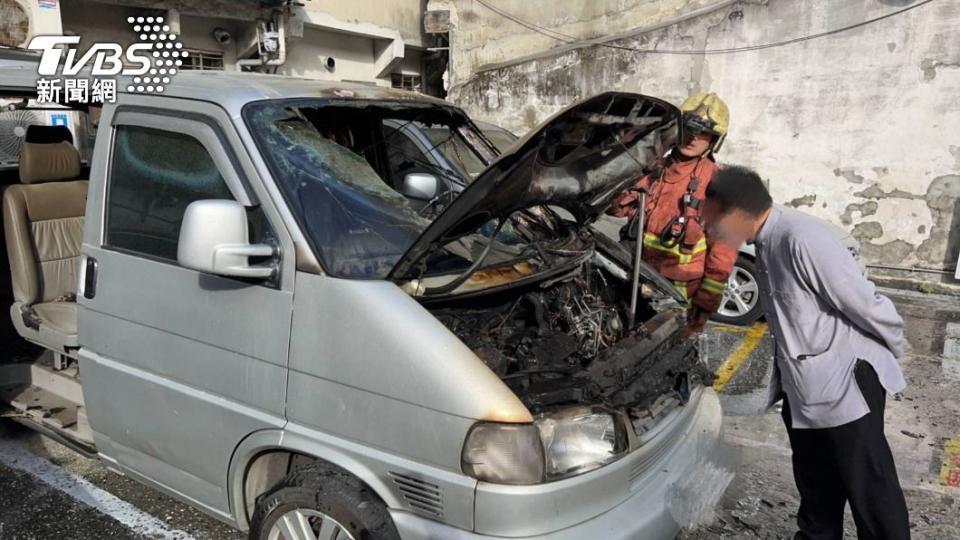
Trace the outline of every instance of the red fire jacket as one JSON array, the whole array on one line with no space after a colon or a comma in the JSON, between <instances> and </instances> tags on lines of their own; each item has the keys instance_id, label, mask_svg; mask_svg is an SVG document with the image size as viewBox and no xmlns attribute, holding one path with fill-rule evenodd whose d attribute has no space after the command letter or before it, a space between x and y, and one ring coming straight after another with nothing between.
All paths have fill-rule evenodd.
<instances>
[{"instance_id":1,"label":"red fire jacket","mask_svg":"<svg viewBox=\"0 0 960 540\"><path fill-rule=\"evenodd\" d=\"M700 221L700 209L688 206L684 209L683 199L694 179L698 179L698 185L690 194L692 198L704 200L706 188L718 168L714 162L706 158L681 160L671 156L666 159L662 171L640 178L635 186L645 188L648 192L643 241L643 259L674 284L677 289L696 306L711 312L718 310L726 283L737 258L737 249L721 242L712 242L706 236ZM639 194L628 190L614 200L608 214L620 217L632 217L636 214ZM665 238L662 234L681 214L686 217L686 228L683 235L675 239ZM679 231L680 227L674 223L673 231Z\"/></svg>"}]
</instances>

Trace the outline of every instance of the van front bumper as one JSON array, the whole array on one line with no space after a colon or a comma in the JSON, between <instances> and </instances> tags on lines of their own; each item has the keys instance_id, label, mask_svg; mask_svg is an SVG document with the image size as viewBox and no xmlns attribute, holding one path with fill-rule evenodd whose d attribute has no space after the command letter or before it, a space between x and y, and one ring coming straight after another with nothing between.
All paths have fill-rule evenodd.
<instances>
[{"instance_id":1,"label":"van front bumper","mask_svg":"<svg viewBox=\"0 0 960 540\"><path fill-rule=\"evenodd\" d=\"M471 539L500 538L574 540L589 538L620 539L672 539L694 514L714 507L730 477L721 464L720 432L723 414L717 396L711 389L699 389L688 403L662 422L659 433L646 444L618 461L592 472L564 480L533 486L507 486L479 483L476 490L475 532L465 531L403 511L391 511L393 518L402 539ZM724 484L716 489L705 489L700 480Z\"/></svg>"}]
</instances>

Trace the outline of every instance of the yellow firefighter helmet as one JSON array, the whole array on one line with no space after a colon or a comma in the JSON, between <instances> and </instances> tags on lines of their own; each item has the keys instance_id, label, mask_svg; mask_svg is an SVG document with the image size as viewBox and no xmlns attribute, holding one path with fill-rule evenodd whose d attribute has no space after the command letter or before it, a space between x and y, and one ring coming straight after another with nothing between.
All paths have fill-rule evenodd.
<instances>
[{"instance_id":1,"label":"yellow firefighter helmet","mask_svg":"<svg viewBox=\"0 0 960 540\"><path fill-rule=\"evenodd\" d=\"M680 109L683 114L683 126L685 131L694 133L707 132L714 135L715 139L710 151L714 152L718 151L728 131L730 115L728 106L716 93L697 93L690 96L681 104Z\"/></svg>"}]
</instances>

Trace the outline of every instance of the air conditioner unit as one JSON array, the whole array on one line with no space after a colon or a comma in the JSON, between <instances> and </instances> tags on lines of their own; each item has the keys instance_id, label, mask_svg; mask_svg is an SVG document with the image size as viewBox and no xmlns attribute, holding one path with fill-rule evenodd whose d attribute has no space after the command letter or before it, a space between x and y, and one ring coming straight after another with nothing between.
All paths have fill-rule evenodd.
<instances>
[{"instance_id":1,"label":"air conditioner unit","mask_svg":"<svg viewBox=\"0 0 960 540\"><path fill-rule=\"evenodd\" d=\"M35 35L57 35L62 34L62 27L60 9L61 0L0 0L0 45L11 47L24 48Z\"/></svg>"}]
</instances>

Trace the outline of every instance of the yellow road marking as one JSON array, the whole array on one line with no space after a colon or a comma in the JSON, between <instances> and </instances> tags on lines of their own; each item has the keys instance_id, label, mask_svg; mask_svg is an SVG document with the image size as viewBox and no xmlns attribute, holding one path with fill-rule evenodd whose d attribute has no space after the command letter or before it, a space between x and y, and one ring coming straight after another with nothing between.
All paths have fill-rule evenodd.
<instances>
[{"instance_id":1,"label":"yellow road marking","mask_svg":"<svg viewBox=\"0 0 960 540\"><path fill-rule=\"evenodd\" d=\"M748 359L750 354L757 346L768 330L768 325L765 323L756 323L747 331L741 343L727 358L717 371L717 376L713 385L714 390L718 392L722 391L742 364Z\"/></svg>"},{"instance_id":2,"label":"yellow road marking","mask_svg":"<svg viewBox=\"0 0 960 540\"><path fill-rule=\"evenodd\" d=\"M737 326L714 322L710 324L709 329L718 331L726 333L730 333L745 334L749 331L749 328L745 328L741 326Z\"/></svg>"},{"instance_id":3,"label":"yellow road marking","mask_svg":"<svg viewBox=\"0 0 960 540\"><path fill-rule=\"evenodd\" d=\"M949 487L960 487L960 438L947 440L944 445L943 459L940 474L940 484Z\"/></svg>"}]
</instances>

